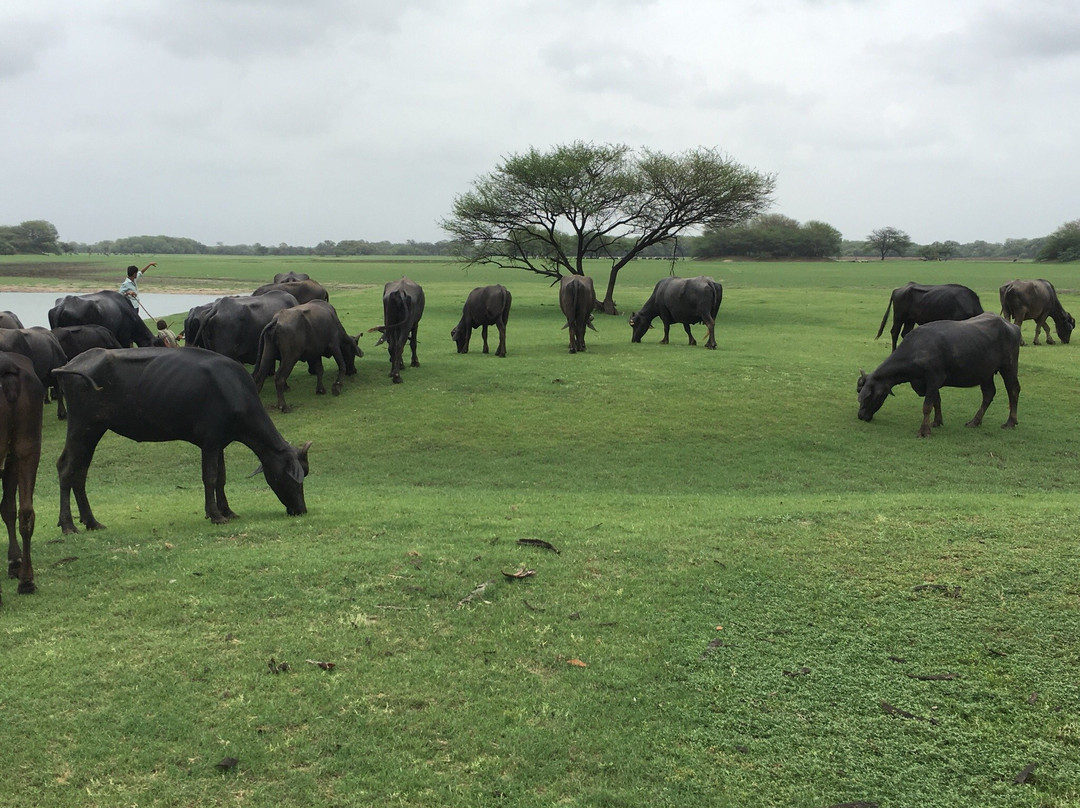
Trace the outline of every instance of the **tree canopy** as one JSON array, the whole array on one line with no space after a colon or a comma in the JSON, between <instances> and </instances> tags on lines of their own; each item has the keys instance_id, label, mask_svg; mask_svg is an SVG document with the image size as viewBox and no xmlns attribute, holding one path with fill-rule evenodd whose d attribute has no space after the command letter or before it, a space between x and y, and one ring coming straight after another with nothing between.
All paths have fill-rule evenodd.
<instances>
[{"instance_id":1,"label":"tree canopy","mask_svg":"<svg viewBox=\"0 0 1080 808\"><path fill-rule=\"evenodd\" d=\"M894 227L884 227L874 230L867 238L867 246L878 252L882 261L890 252L894 252L899 256L903 256L912 243L910 236L905 232Z\"/></svg>"},{"instance_id":2,"label":"tree canopy","mask_svg":"<svg viewBox=\"0 0 1080 808\"><path fill-rule=\"evenodd\" d=\"M58 241L59 235L56 227L48 221L40 220L28 220L16 226L0 226L0 254L37 254L60 253L61 249Z\"/></svg>"},{"instance_id":3,"label":"tree canopy","mask_svg":"<svg viewBox=\"0 0 1080 808\"><path fill-rule=\"evenodd\" d=\"M1064 262L1080 260L1080 219L1062 224L1056 231L1047 238L1036 256L1036 261L1060 261Z\"/></svg>"},{"instance_id":4,"label":"tree canopy","mask_svg":"<svg viewBox=\"0 0 1080 808\"><path fill-rule=\"evenodd\" d=\"M730 256L742 256L754 258L824 258L840 256L843 237L839 230L821 221L812 221L802 224L790 217L775 213L761 215L748 222L731 227L716 229L708 229L697 239L693 252L694 256L706 258Z\"/></svg>"},{"instance_id":5,"label":"tree canopy","mask_svg":"<svg viewBox=\"0 0 1080 808\"><path fill-rule=\"evenodd\" d=\"M673 155L616 144L596 144L578 141L542 152L536 149L505 157L494 171L477 179L472 190L455 198L452 215L440 224L455 239L459 255L468 265L485 264L529 271L556 279L565 273L583 275L586 258L603 258L611 261L603 309L609 313L617 313L613 295L620 268L651 246L675 241L679 235L703 227L727 227L748 220L768 208L775 177L746 168L713 149L704 147Z\"/></svg>"}]
</instances>

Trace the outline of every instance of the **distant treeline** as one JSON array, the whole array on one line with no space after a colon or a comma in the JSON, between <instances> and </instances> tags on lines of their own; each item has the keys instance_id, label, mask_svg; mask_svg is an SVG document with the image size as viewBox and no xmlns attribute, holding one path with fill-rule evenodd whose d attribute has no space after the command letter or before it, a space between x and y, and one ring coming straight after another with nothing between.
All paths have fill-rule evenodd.
<instances>
[{"instance_id":1,"label":"distant treeline","mask_svg":"<svg viewBox=\"0 0 1080 808\"><path fill-rule=\"evenodd\" d=\"M56 227L47 221L37 220L14 226L0 226L0 255L25 253L40 254L76 253L165 255L186 254L258 256L451 256L458 254L453 241L423 242L409 240L403 243L359 240L323 241L314 246L217 243L211 246L189 238L162 235L130 237L86 243L60 241ZM780 214L767 214L735 227L707 230L698 236L682 236L672 243L653 245L641 254L645 258L827 259L875 255L868 241L843 240L839 231L822 221L802 223ZM980 240L967 243L951 241L907 245L903 255L928 260L968 259L1024 259L1070 261L1080 259L1080 219L1063 225L1051 235L1034 239L1011 238L997 244Z\"/></svg>"}]
</instances>

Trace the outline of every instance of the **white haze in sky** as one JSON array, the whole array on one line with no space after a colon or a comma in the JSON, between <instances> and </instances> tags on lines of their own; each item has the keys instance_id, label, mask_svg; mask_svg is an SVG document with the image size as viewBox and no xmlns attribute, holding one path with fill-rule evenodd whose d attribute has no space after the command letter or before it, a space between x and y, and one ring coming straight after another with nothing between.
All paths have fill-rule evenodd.
<instances>
[{"instance_id":1,"label":"white haze in sky","mask_svg":"<svg viewBox=\"0 0 1080 808\"><path fill-rule=\"evenodd\" d=\"M938 0L459 0L169 0L7 0L0 9L0 107L3 125L0 225L45 218L57 225L62 240L89 242L141 234L184 236L207 242L313 245L325 239L440 241L453 199L508 154L577 140L620 143L672 153L707 145L777 179L774 210L799 220L823 220L855 240L884 225L902 228L917 242L1038 237L1079 216L1080 4L1072 0L942 2Z\"/></svg>"}]
</instances>

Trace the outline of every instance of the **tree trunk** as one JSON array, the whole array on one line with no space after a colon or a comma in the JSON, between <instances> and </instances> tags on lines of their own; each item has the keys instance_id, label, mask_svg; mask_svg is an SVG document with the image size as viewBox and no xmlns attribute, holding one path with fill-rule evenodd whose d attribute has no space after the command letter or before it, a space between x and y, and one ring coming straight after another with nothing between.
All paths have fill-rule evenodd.
<instances>
[{"instance_id":1,"label":"tree trunk","mask_svg":"<svg viewBox=\"0 0 1080 808\"><path fill-rule=\"evenodd\" d=\"M597 308L607 314L616 316L619 312L613 299L613 295L618 273L621 268L622 264L617 264L611 268L605 295L603 301L597 304Z\"/></svg>"}]
</instances>

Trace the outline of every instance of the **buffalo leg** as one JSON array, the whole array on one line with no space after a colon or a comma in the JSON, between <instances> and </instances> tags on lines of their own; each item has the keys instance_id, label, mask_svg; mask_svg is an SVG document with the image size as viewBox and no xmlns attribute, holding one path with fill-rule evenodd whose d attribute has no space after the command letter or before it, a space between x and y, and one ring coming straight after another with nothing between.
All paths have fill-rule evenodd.
<instances>
[{"instance_id":1,"label":"buffalo leg","mask_svg":"<svg viewBox=\"0 0 1080 808\"><path fill-rule=\"evenodd\" d=\"M215 524L224 524L237 516L229 507L225 494L225 474L224 451L219 447L203 447L202 452L202 475L204 487L205 507L205 516Z\"/></svg>"},{"instance_id":2,"label":"buffalo leg","mask_svg":"<svg viewBox=\"0 0 1080 808\"><path fill-rule=\"evenodd\" d=\"M346 372L346 367L345 358L339 346L333 350L333 356L338 368L338 374L331 388L332 394L336 396L340 395L343 385Z\"/></svg>"},{"instance_id":3,"label":"buffalo leg","mask_svg":"<svg viewBox=\"0 0 1080 808\"><path fill-rule=\"evenodd\" d=\"M988 380L981 385L982 395L982 402L980 407L973 417L966 425L970 427L977 427L981 425L985 412L994 398L996 393L996 387L992 376Z\"/></svg>"},{"instance_id":4,"label":"buffalo leg","mask_svg":"<svg viewBox=\"0 0 1080 808\"><path fill-rule=\"evenodd\" d=\"M684 329L688 337L688 345L693 346L697 345L696 341L692 334L690 324L684 323Z\"/></svg>"},{"instance_id":5,"label":"buffalo leg","mask_svg":"<svg viewBox=\"0 0 1080 808\"><path fill-rule=\"evenodd\" d=\"M411 367L419 367L420 365L417 356L417 339L418 325L415 325L411 331L409 339L411 352Z\"/></svg>"},{"instance_id":6,"label":"buffalo leg","mask_svg":"<svg viewBox=\"0 0 1080 808\"><path fill-rule=\"evenodd\" d=\"M1001 370L1003 381L1005 385L1007 392L1009 404L1009 416L1006 422L1002 426L1003 429L1009 429L1013 428L1017 425L1018 401L1020 390L1020 386L1017 375L1017 368L1013 365L1012 367Z\"/></svg>"},{"instance_id":7,"label":"buffalo leg","mask_svg":"<svg viewBox=\"0 0 1080 808\"><path fill-rule=\"evenodd\" d=\"M71 511L70 496L74 493L79 513L79 518L88 530L105 529L104 525L96 520L92 512L85 490L87 475L97 445L105 431L90 433L72 438L70 420L69 422L69 437L57 462L60 492L60 507L58 525L66 535L78 532L73 520Z\"/></svg>"},{"instance_id":8,"label":"buffalo leg","mask_svg":"<svg viewBox=\"0 0 1080 808\"><path fill-rule=\"evenodd\" d=\"M280 359L279 365L274 377L277 400L277 406L281 412L287 413L292 411L285 401L284 393L288 388L287 382L296 362L296 358L283 356ZM321 386L321 368L318 376L317 389Z\"/></svg>"},{"instance_id":9,"label":"buffalo leg","mask_svg":"<svg viewBox=\"0 0 1080 808\"><path fill-rule=\"evenodd\" d=\"M717 344L715 338L715 319L710 319L705 321L704 321L707 328L707 340L705 346L708 349L716 350Z\"/></svg>"},{"instance_id":10,"label":"buffalo leg","mask_svg":"<svg viewBox=\"0 0 1080 808\"><path fill-rule=\"evenodd\" d=\"M1046 344L1051 345L1056 344L1051 335L1051 332L1047 324L1047 317L1045 316L1040 319L1036 320L1036 337L1035 344L1038 344L1038 332L1041 327L1046 337Z\"/></svg>"},{"instance_id":11,"label":"buffalo leg","mask_svg":"<svg viewBox=\"0 0 1080 808\"><path fill-rule=\"evenodd\" d=\"M481 330L483 345L482 353L487 354L489 353L488 336L488 325L482 325Z\"/></svg>"},{"instance_id":12,"label":"buffalo leg","mask_svg":"<svg viewBox=\"0 0 1080 808\"><path fill-rule=\"evenodd\" d=\"M939 390L934 390L927 393L923 405L923 419L918 434L919 437L929 437L931 434L931 426L939 426L943 425L940 404L940 394ZM931 425L931 416L932 412L935 416Z\"/></svg>"},{"instance_id":13,"label":"buffalo leg","mask_svg":"<svg viewBox=\"0 0 1080 808\"><path fill-rule=\"evenodd\" d=\"M499 335L499 344L496 350L496 357L506 357L506 351L505 339L506 329L506 324L505 320L501 319L496 323Z\"/></svg>"},{"instance_id":14,"label":"buffalo leg","mask_svg":"<svg viewBox=\"0 0 1080 808\"><path fill-rule=\"evenodd\" d=\"M18 594L33 594L36 590L31 555L31 538L33 534L36 520L33 505L33 494L40 455L40 446L38 445L37 452L20 456L18 467L18 483L19 503L18 514L19 530L22 540L22 555L18 589Z\"/></svg>"},{"instance_id":15,"label":"buffalo leg","mask_svg":"<svg viewBox=\"0 0 1080 808\"><path fill-rule=\"evenodd\" d=\"M388 351L390 356L391 368L390 375L394 384L402 383L402 379L400 373L403 367L403 361L402 356L404 349L404 339L400 342L396 340L392 343L388 343Z\"/></svg>"},{"instance_id":16,"label":"buffalo leg","mask_svg":"<svg viewBox=\"0 0 1080 808\"><path fill-rule=\"evenodd\" d=\"M664 331L664 335L660 343L661 344L669 344L669 333L670 323L664 320L663 325Z\"/></svg>"},{"instance_id":17,"label":"buffalo leg","mask_svg":"<svg viewBox=\"0 0 1080 808\"><path fill-rule=\"evenodd\" d=\"M7 529L9 542L8 555L9 567L8 574L9 578L18 578L22 565L22 556L19 544L16 538L16 524L17 516L15 504L18 472L18 464L13 457L8 457L3 470L3 495L0 504L0 514Z\"/></svg>"}]
</instances>

